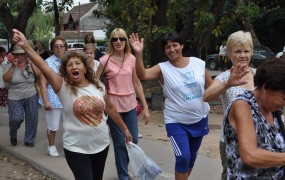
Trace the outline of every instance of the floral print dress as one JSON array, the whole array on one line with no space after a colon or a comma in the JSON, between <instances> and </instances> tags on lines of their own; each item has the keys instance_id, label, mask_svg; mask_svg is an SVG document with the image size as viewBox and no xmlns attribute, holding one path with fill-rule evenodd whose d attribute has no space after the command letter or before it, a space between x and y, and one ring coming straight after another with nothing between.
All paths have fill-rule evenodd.
<instances>
[{"instance_id":1,"label":"floral print dress","mask_svg":"<svg viewBox=\"0 0 285 180\"><path fill-rule=\"evenodd\" d=\"M282 135L276 116L274 116L274 126L269 125L263 115L261 114L260 109L252 92L253 91L245 91L244 93L237 96L229 105L225 114L224 125L224 132L226 140L227 164L227 180L243 180L248 179L253 180L257 179L262 180L266 179L267 180L278 180L285 179L284 174L284 166L280 166L268 168L255 168L248 165L242 162L239 151L239 147L237 134L233 128L230 124L228 118L229 111L234 101L239 100L244 100L250 105L255 128L257 140L257 145L259 148L268 150L272 152L284 152L285 150L284 138Z\"/></svg>"}]
</instances>

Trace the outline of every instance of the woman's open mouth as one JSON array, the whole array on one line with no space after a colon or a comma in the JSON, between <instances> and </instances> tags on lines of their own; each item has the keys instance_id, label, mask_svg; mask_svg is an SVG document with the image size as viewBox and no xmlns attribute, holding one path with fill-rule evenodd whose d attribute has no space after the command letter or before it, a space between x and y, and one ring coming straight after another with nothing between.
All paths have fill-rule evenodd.
<instances>
[{"instance_id":1,"label":"woman's open mouth","mask_svg":"<svg viewBox=\"0 0 285 180\"><path fill-rule=\"evenodd\" d=\"M78 79L79 77L79 72L78 71L74 71L72 72L73 78Z\"/></svg>"}]
</instances>

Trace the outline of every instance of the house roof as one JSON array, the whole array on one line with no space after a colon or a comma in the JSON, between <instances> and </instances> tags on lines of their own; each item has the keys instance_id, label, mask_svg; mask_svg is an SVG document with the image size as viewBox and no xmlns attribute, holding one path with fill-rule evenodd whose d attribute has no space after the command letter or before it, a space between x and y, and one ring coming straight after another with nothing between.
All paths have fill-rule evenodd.
<instances>
[{"instance_id":1,"label":"house roof","mask_svg":"<svg viewBox=\"0 0 285 180\"><path fill-rule=\"evenodd\" d=\"M69 19L72 18L73 22L74 23L78 23L80 27L79 26L80 31L90 31L102 29L106 29L107 24L111 21L110 20L103 16L98 17L100 18L94 16L92 12L96 9L102 9L102 5L99 3L88 3L78 6L74 6L64 17L64 23L66 26L69 22L70 24ZM79 15L79 10L80 12L80 18Z\"/></svg>"},{"instance_id":2,"label":"house roof","mask_svg":"<svg viewBox=\"0 0 285 180\"><path fill-rule=\"evenodd\" d=\"M84 39L85 35L89 34L93 34L96 40L104 40L106 37L106 35L104 31L102 30L95 30L93 31L86 31L82 32L74 31L60 31L60 36L67 40L74 39L79 39L77 40L82 41Z\"/></svg>"},{"instance_id":3,"label":"house roof","mask_svg":"<svg viewBox=\"0 0 285 180\"><path fill-rule=\"evenodd\" d=\"M78 23L79 25L78 29L74 31L62 31L61 30L60 35L66 39L79 39L83 38L86 34L93 33L97 30L105 31L107 24L111 21L105 17L99 17L101 18L94 17L93 13L92 12L96 9L100 9L103 7L98 3L86 3L88 4L83 4L79 6L75 6L66 14L65 15L64 19L64 23L66 26L69 22L69 18L73 18L73 23ZM105 38L105 36L103 37L99 36L98 38L100 39ZM79 15L79 9L80 11L80 18Z\"/></svg>"},{"instance_id":4,"label":"house roof","mask_svg":"<svg viewBox=\"0 0 285 180\"><path fill-rule=\"evenodd\" d=\"M64 24L67 24L70 17L71 15L72 17L74 22L76 22L89 11L98 3L88 3L86 4L79 5L77 6L73 6L73 7L69 12L65 14L64 19Z\"/></svg>"}]
</instances>

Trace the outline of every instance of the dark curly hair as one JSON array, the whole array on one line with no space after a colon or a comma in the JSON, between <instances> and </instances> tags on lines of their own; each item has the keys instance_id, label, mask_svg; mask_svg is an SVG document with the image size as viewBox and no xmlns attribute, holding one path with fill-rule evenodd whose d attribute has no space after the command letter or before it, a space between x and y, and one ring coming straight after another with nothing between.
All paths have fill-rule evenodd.
<instances>
[{"instance_id":1,"label":"dark curly hair","mask_svg":"<svg viewBox=\"0 0 285 180\"><path fill-rule=\"evenodd\" d=\"M257 88L262 88L264 85L264 88L269 90L276 91L284 91L285 93L285 59L273 57L273 58L270 59L265 61L263 64L258 67L256 73L254 77L254 83Z\"/></svg>"},{"instance_id":2,"label":"dark curly hair","mask_svg":"<svg viewBox=\"0 0 285 180\"><path fill-rule=\"evenodd\" d=\"M67 66L68 61L69 63L70 58L76 57L80 59L86 68L87 70L85 74L85 78L92 84L93 84L99 89L102 91L104 91L103 85L100 83L98 82L100 81L95 74L93 68L89 62L88 64L87 57L83 52L79 51L67 51L61 58L61 62L60 73L66 83L66 85L70 87L71 91L74 95L77 95L78 93L78 87L75 86L74 82L70 80L67 74L66 68Z\"/></svg>"}]
</instances>

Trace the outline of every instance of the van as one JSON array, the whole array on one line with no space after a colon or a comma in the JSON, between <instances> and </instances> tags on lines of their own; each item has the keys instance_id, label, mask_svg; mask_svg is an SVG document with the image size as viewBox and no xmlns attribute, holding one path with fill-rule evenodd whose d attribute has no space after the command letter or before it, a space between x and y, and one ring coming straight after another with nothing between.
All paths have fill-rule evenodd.
<instances>
[{"instance_id":1,"label":"van","mask_svg":"<svg viewBox=\"0 0 285 180\"><path fill-rule=\"evenodd\" d=\"M83 51L84 45L84 43L79 42L73 43L69 43L68 41L67 45L68 43L68 49L66 50L71 51L79 50Z\"/></svg>"}]
</instances>

